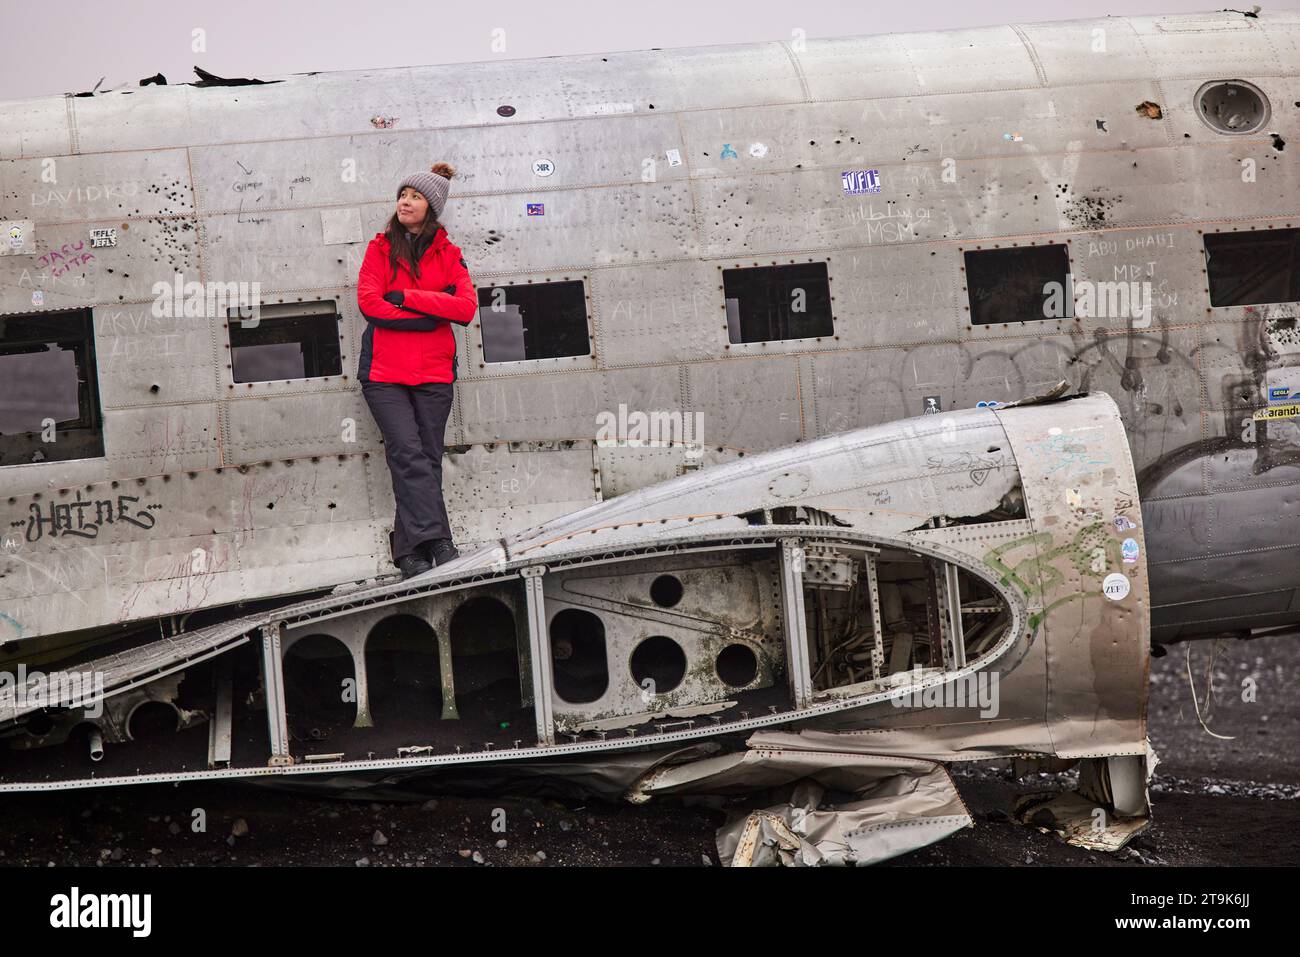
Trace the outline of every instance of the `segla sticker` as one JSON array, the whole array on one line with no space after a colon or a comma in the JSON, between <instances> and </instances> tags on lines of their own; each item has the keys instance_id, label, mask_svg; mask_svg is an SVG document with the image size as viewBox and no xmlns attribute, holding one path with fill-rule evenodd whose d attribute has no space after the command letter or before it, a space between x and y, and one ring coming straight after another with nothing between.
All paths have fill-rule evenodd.
<instances>
[{"instance_id":1,"label":"segla sticker","mask_svg":"<svg viewBox=\"0 0 1300 957\"><path fill-rule=\"evenodd\" d=\"M1123 541L1121 551L1123 562L1128 563L1134 563L1138 561L1139 555L1139 546L1136 540L1132 538L1128 538Z\"/></svg>"},{"instance_id":2,"label":"segla sticker","mask_svg":"<svg viewBox=\"0 0 1300 957\"><path fill-rule=\"evenodd\" d=\"M1116 530L1122 532L1134 529L1138 526L1132 520L1125 516L1116 516L1113 521Z\"/></svg>"},{"instance_id":3,"label":"segla sticker","mask_svg":"<svg viewBox=\"0 0 1300 957\"><path fill-rule=\"evenodd\" d=\"M844 195L854 195L870 193L880 193L882 188L879 171L875 169L842 171L841 176Z\"/></svg>"},{"instance_id":4,"label":"segla sticker","mask_svg":"<svg viewBox=\"0 0 1300 957\"><path fill-rule=\"evenodd\" d=\"M924 396L923 399L924 404L923 409L923 414L935 414L941 411L941 396Z\"/></svg>"},{"instance_id":5,"label":"segla sticker","mask_svg":"<svg viewBox=\"0 0 1300 957\"><path fill-rule=\"evenodd\" d=\"M541 159L533 161L532 167L534 175L541 177L546 177L552 175L554 171L554 165L552 161L548 159Z\"/></svg>"},{"instance_id":6,"label":"segla sticker","mask_svg":"<svg viewBox=\"0 0 1300 957\"><path fill-rule=\"evenodd\" d=\"M8 238L11 247L15 249L21 249L24 243L22 226L18 224L12 224L8 231Z\"/></svg>"},{"instance_id":7,"label":"segla sticker","mask_svg":"<svg viewBox=\"0 0 1300 957\"><path fill-rule=\"evenodd\" d=\"M1128 596L1131 588L1130 580L1125 574L1117 572L1108 575L1103 581L1103 592L1105 597L1113 601L1119 601Z\"/></svg>"}]
</instances>

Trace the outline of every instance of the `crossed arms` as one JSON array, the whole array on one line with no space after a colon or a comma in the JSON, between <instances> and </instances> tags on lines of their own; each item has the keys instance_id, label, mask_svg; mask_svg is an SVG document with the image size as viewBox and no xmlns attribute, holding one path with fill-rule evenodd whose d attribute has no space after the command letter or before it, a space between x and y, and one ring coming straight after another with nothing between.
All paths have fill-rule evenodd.
<instances>
[{"instance_id":1,"label":"crossed arms","mask_svg":"<svg viewBox=\"0 0 1300 957\"><path fill-rule=\"evenodd\" d=\"M468 326L478 311L477 296L463 258L458 258L458 264L454 269L453 281L442 292L416 289L386 290L385 276L389 266L377 244L372 242L365 255L359 274L357 291L359 308L366 320L380 327L408 331L433 331L446 322Z\"/></svg>"}]
</instances>

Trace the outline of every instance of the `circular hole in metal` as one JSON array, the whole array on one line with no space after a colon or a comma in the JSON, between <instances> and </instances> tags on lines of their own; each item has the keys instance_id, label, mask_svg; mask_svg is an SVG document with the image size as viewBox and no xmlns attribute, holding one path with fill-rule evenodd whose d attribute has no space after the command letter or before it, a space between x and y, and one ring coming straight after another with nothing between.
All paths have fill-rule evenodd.
<instances>
[{"instance_id":1,"label":"circular hole in metal","mask_svg":"<svg viewBox=\"0 0 1300 957\"><path fill-rule=\"evenodd\" d=\"M639 687L651 694L663 694L674 690L681 682L685 674L687 663L685 653L677 642L665 636L651 636L642 641L633 651L630 661L632 676Z\"/></svg>"},{"instance_id":2,"label":"circular hole in metal","mask_svg":"<svg viewBox=\"0 0 1300 957\"><path fill-rule=\"evenodd\" d=\"M650 587L650 596L655 603L661 607L673 607L680 601L683 595L683 586L681 582L676 576L666 574L656 577Z\"/></svg>"},{"instance_id":3,"label":"circular hole in metal","mask_svg":"<svg viewBox=\"0 0 1300 957\"><path fill-rule=\"evenodd\" d=\"M32 714L28 719L25 725L25 728L28 734L35 737L43 736L49 733L54 727L54 723L48 713L42 711Z\"/></svg>"},{"instance_id":4,"label":"circular hole in metal","mask_svg":"<svg viewBox=\"0 0 1300 957\"><path fill-rule=\"evenodd\" d=\"M135 741L153 739L174 733L178 729L179 717L175 707L169 703L156 701L145 701L136 707L129 717L127 723L127 735L129 739Z\"/></svg>"},{"instance_id":5,"label":"circular hole in metal","mask_svg":"<svg viewBox=\"0 0 1300 957\"><path fill-rule=\"evenodd\" d=\"M1264 93L1253 84L1240 80L1206 82L1197 92L1195 102L1198 113L1203 121L1217 132L1227 134L1244 134L1256 132L1267 123L1270 113L1269 101Z\"/></svg>"},{"instance_id":6,"label":"circular hole in metal","mask_svg":"<svg viewBox=\"0 0 1300 957\"><path fill-rule=\"evenodd\" d=\"M750 647L740 644L733 644L724 648L716 658L716 670L721 681L733 688L743 687L751 683L757 675L758 665L756 656Z\"/></svg>"}]
</instances>

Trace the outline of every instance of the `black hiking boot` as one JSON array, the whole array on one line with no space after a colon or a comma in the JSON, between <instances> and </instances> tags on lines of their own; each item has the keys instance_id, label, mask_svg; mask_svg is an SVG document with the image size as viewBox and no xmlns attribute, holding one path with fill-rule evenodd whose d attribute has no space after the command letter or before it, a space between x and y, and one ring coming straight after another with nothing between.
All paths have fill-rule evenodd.
<instances>
[{"instance_id":1,"label":"black hiking boot","mask_svg":"<svg viewBox=\"0 0 1300 957\"><path fill-rule=\"evenodd\" d=\"M443 565L459 557L459 552L450 538L434 540L429 546L430 554L434 565Z\"/></svg>"},{"instance_id":2,"label":"black hiking boot","mask_svg":"<svg viewBox=\"0 0 1300 957\"><path fill-rule=\"evenodd\" d=\"M413 553L402 558L397 563L404 580L433 570L433 565L418 553Z\"/></svg>"}]
</instances>

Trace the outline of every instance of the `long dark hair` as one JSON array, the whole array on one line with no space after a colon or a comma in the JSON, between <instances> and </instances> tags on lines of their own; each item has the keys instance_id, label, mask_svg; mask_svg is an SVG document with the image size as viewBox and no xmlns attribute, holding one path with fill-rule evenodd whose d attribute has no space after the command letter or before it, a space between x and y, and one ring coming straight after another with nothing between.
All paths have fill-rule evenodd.
<instances>
[{"instance_id":1,"label":"long dark hair","mask_svg":"<svg viewBox=\"0 0 1300 957\"><path fill-rule=\"evenodd\" d=\"M399 261L404 261L414 277L418 278L420 274L416 243L411 240L405 227L394 212L385 229L385 235L390 245L389 259L392 272L392 279L396 278ZM424 250L436 235L438 229L443 228L429 205L421 231L416 238Z\"/></svg>"}]
</instances>

